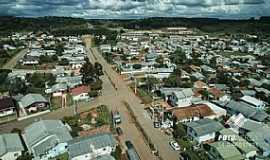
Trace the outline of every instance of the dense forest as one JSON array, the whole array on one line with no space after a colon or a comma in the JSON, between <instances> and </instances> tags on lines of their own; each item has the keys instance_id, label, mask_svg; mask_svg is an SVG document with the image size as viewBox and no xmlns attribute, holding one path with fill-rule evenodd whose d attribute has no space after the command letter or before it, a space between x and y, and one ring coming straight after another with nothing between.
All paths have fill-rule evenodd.
<instances>
[{"instance_id":1,"label":"dense forest","mask_svg":"<svg viewBox=\"0 0 270 160\"><path fill-rule=\"evenodd\" d=\"M130 29L154 29L166 27L183 26L200 29L201 31L213 33L217 32L228 33L254 33L259 34L266 35L270 34L270 17L261 17L260 19L238 20L225 20L210 18L152 18L138 19L128 20L106 19L102 20L94 19L87 20L87 19L64 17L43 17L33 18L13 17L7 16L9 17L0 17L0 35L6 35L12 32L23 31L48 31L56 35L75 34L97 33L104 32L104 26L109 27L122 27ZM90 29L89 24L93 25L95 27ZM105 32L109 32L106 29Z\"/></svg>"}]
</instances>

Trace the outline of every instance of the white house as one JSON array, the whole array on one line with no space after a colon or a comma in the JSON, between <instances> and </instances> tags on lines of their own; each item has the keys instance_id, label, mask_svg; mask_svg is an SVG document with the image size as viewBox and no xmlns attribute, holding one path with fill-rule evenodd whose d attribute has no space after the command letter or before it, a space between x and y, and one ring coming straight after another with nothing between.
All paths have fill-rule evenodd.
<instances>
[{"instance_id":1,"label":"white house","mask_svg":"<svg viewBox=\"0 0 270 160\"><path fill-rule=\"evenodd\" d=\"M193 103L191 101L193 96L193 92L191 88L186 88L188 89L184 89L180 91L174 91L169 99L172 105L176 107L184 107L189 106Z\"/></svg>"},{"instance_id":2,"label":"white house","mask_svg":"<svg viewBox=\"0 0 270 160\"><path fill-rule=\"evenodd\" d=\"M17 159L21 154L22 156L22 150L23 152L24 148L22 144L21 140L18 134L1 134L0 137L0 159L3 160L13 160Z\"/></svg>"},{"instance_id":3,"label":"white house","mask_svg":"<svg viewBox=\"0 0 270 160\"><path fill-rule=\"evenodd\" d=\"M98 157L106 155L110 155L115 149L117 144L112 134L107 133L103 133L103 134L92 135L90 136L78 138L73 140L69 142L68 146L68 150L69 156L71 160L85 160L94 159Z\"/></svg>"},{"instance_id":4,"label":"white house","mask_svg":"<svg viewBox=\"0 0 270 160\"><path fill-rule=\"evenodd\" d=\"M89 93L88 95L89 90L90 90L88 86L82 85L84 86L81 86L71 89L71 91L70 91L74 101L84 100L89 99Z\"/></svg>"},{"instance_id":5,"label":"white house","mask_svg":"<svg viewBox=\"0 0 270 160\"><path fill-rule=\"evenodd\" d=\"M253 106L258 109L263 109L267 106L266 105L263 101L259 100L256 98L249 96L242 96L240 100L248 104Z\"/></svg>"},{"instance_id":6,"label":"white house","mask_svg":"<svg viewBox=\"0 0 270 160\"><path fill-rule=\"evenodd\" d=\"M200 120L187 123L186 122L187 130L187 135L198 144L203 143L208 141L212 141L215 139L216 135L216 133L222 129L223 129L223 126L218 122L214 120L210 119L200 119Z\"/></svg>"}]
</instances>

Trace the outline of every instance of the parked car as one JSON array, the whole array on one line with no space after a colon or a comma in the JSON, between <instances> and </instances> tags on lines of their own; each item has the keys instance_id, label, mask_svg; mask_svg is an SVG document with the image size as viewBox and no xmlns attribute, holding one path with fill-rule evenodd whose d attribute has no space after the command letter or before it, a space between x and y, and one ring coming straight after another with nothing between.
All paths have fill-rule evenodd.
<instances>
[{"instance_id":1,"label":"parked car","mask_svg":"<svg viewBox=\"0 0 270 160\"><path fill-rule=\"evenodd\" d=\"M131 141L127 140L129 141L125 141L125 143L128 149L134 148L134 147Z\"/></svg>"},{"instance_id":2,"label":"parked car","mask_svg":"<svg viewBox=\"0 0 270 160\"><path fill-rule=\"evenodd\" d=\"M170 141L169 143L172 148L177 151L181 150L180 149L180 148L179 144L175 141Z\"/></svg>"},{"instance_id":3,"label":"parked car","mask_svg":"<svg viewBox=\"0 0 270 160\"><path fill-rule=\"evenodd\" d=\"M119 127L118 128L117 126L116 131L119 136L123 134L123 130Z\"/></svg>"}]
</instances>

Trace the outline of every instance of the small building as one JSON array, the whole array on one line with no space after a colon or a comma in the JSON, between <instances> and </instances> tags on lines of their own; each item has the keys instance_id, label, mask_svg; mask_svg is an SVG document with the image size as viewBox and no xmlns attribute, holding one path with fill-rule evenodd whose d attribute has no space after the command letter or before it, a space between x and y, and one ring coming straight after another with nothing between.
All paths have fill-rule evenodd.
<instances>
[{"instance_id":1,"label":"small building","mask_svg":"<svg viewBox=\"0 0 270 160\"><path fill-rule=\"evenodd\" d=\"M11 134L1 134L0 137L0 159L3 160L14 160L18 158L22 153L24 150L24 148L20 138L18 134L13 133Z\"/></svg>"},{"instance_id":2,"label":"small building","mask_svg":"<svg viewBox=\"0 0 270 160\"><path fill-rule=\"evenodd\" d=\"M259 100L256 98L250 96L246 96L246 95L242 97L241 96L240 100L246 103L251 105L252 106L253 106L257 109L263 109L267 106L266 105L263 101Z\"/></svg>"},{"instance_id":3,"label":"small building","mask_svg":"<svg viewBox=\"0 0 270 160\"><path fill-rule=\"evenodd\" d=\"M85 160L94 159L101 156L108 155L109 155L115 150L117 143L115 139L112 134L106 133L102 133L104 134L100 134L83 137L74 139L68 142L68 150L69 156L71 160Z\"/></svg>"},{"instance_id":4,"label":"small building","mask_svg":"<svg viewBox=\"0 0 270 160\"><path fill-rule=\"evenodd\" d=\"M36 122L25 128L22 134L22 136L24 140L29 151L35 158L43 160L56 157L57 156L66 152L67 142L71 140L72 140L72 138L66 126L59 120L43 120Z\"/></svg>"},{"instance_id":5,"label":"small building","mask_svg":"<svg viewBox=\"0 0 270 160\"><path fill-rule=\"evenodd\" d=\"M217 142L216 142L209 144L210 150L209 148L208 155L210 160L243 160L244 158L241 154L239 150L231 143L226 141L219 141Z\"/></svg>"},{"instance_id":6,"label":"small building","mask_svg":"<svg viewBox=\"0 0 270 160\"><path fill-rule=\"evenodd\" d=\"M33 56L28 56L30 55L26 56L22 59L20 60L21 64L26 65L35 65L39 64L39 57Z\"/></svg>"},{"instance_id":7,"label":"small building","mask_svg":"<svg viewBox=\"0 0 270 160\"><path fill-rule=\"evenodd\" d=\"M211 108L204 104L199 104L197 105L193 105L193 106L177 108L168 111L170 111L171 112L176 123L176 124L180 122L190 122L199 120L204 118L208 118L212 119L215 118L215 114L211 109Z\"/></svg>"},{"instance_id":8,"label":"small building","mask_svg":"<svg viewBox=\"0 0 270 160\"><path fill-rule=\"evenodd\" d=\"M29 113L41 111L47 110L49 108L49 104L48 100L47 100L40 94L28 94L26 95L20 99L18 103L20 108L24 113L25 111Z\"/></svg>"},{"instance_id":9,"label":"small building","mask_svg":"<svg viewBox=\"0 0 270 160\"><path fill-rule=\"evenodd\" d=\"M10 97L0 97L0 123L5 122L16 119L17 117L17 113L15 101Z\"/></svg>"},{"instance_id":10,"label":"small building","mask_svg":"<svg viewBox=\"0 0 270 160\"><path fill-rule=\"evenodd\" d=\"M263 122L269 119L269 115L264 111L260 110L258 110L254 107L246 103L232 100L225 105L225 107L228 112L228 113L232 115L241 113L242 114L246 117L259 122Z\"/></svg>"},{"instance_id":11,"label":"small building","mask_svg":"<svg viewBox=\"0 0 270 160\"><path fill-rule=\"evenodd\" d=\"M191 101L192 98L194 93L193 92L191 88L186 88L179 91L173 91L171 96L170 96L169 100L172 105L176 107L183 107L190 106L192 104Z\"/></svg>"},{"instance_id":12,"label":"small building","mask_svg":"<svg viewBox=\"0 0 270 160\"><path fill-rule=\"evenodd\" d=\"M74 101L86 100L90 98L88 92L89 94L90 88L88 86L84 85L82 86L81 86L71 89L70 92Z\"/></svg>"},{"instance_id":13,"label":"small building","mask_svg":"<svg viewBox=\"0 0 270 160\"><path fill-rule=\"evenodd\" d=\"M193 140L197 143L200 143L198 144L209 142L214 140L216 136L216 132L217 132L224 128L223 127L220 123L214 120L210 119L200 119L200 120L192 122L186 123L187 129L187 135Z\"/></svg>"}]
</instances>

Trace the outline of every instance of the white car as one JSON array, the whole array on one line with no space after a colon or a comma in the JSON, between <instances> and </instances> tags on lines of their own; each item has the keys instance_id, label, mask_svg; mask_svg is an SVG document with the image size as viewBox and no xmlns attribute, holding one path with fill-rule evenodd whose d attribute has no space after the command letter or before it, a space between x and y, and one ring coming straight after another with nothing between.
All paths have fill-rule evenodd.
<instances>
[{"instance_id":1,"label":"white car","mask_svg":"<svg viewBox=\"0 0 270 160\"><path fill-rule=\"evenodd\" d=\"M179 144L175 141L170 141L169 143L172 148L177 151L181 150L180 149L180 148Z\"/></svg>"}]
</instances>

